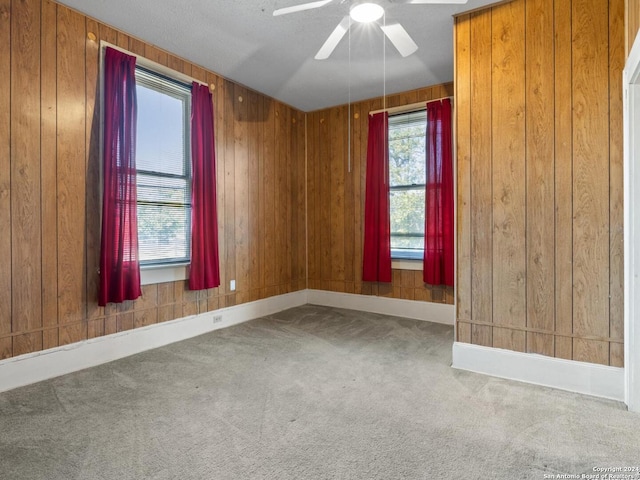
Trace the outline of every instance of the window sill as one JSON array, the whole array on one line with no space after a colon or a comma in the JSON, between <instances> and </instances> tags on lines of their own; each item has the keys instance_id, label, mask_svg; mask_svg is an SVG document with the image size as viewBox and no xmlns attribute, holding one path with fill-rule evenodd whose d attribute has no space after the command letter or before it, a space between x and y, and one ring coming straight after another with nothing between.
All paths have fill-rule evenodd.
<instances>
[{"instance_id":1,"label":"window sill","mask_svg":"<svg viewBox=\"0 0 640 480\"><path fill-rule=\"evenodd\" d=\"M421 271L423 268L423 261L416 259L398 259L400 258L392 259L392 269L405 270L412 270Z\"/></svg>"},{"instance_id":2,"label":"window sill","mask_svg":"<svg viewBox=\"0 0 640 480\"><path fill-rule=\"evenodd\" d=\"M141 285L145 285L170 282L184 280L188 278L188 274L189 264L175 264L173 265L165 265L159 266L155 265L147 266L141 266L140 272L141 276Z\"/></svg>"}]
</instances>

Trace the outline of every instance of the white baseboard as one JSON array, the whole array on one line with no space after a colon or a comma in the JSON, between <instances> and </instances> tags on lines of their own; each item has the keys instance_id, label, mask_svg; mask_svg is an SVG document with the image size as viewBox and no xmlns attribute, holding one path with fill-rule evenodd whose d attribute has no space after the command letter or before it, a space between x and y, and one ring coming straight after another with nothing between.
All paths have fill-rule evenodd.
<instances>
[{"instance_id":1,"label":"white baseboard","mask_svg":"<svg viewBox=\"0 0 640 480\"><path fill-rule=\"evenodd\" d=\"M188 317L110 335L0 361L0 392L67 374L223 328L275 313L307 303L404 317L453 325L456 309L450 305L314 290L304 290ZM453 347L453 367L490 375L617 400L624 401L624 369L471 345L456 342Z\"/></svg>"},{"instance_id":2,"label":"white baseboard","mask_svg":"<svg viewBox=\"0 0 640 480\"><path fill-rule=\"evenodd\" d=\"M461 369L493 376L605 398L623 402L625 394L624 377L624 369L613 367L512 351L463 343L455 342L453 348L453 368Z\"/></svg>"},{"instance_id":3,"label":"white baseboard","mask_svg":"<svg viewBox=\"0 0 640 480\"><path fill-rule=\"evenodd\" d=\"M215 330L234 325L307 303L307 294L304 290L213 311L131 330L16 357L0 361L0 392L81 370L203 334Z\"/></svg>"},{"instance_id":4,"label":"white baseboard","mask_svg":"<svg viewBox=\"0 0 640 480\"><path fill-rule=\"evenodd\" d=\"M409 318L450 325L454 325L455 319L455 306L443 304L399 299L384 297L315 290L308 290L308 303L318 305L349 309Z\"/></svg>"}]
</instances>

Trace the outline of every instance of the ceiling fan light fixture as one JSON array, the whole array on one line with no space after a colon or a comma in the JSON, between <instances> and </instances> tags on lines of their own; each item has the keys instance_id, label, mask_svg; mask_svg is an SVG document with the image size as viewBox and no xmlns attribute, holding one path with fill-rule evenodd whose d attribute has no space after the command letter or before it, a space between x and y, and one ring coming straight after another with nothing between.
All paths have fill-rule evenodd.
<instances>
[{"instance_id":1,"label":"ceiling fan light fixture","mask_svg":"<svg viewBox=\"0 0 640 480\"><path fill-rule=\"evenodd\" d=\"M373 3L366 2L354 6L350 11L350 17L355 21L361 23L368 23L373 22L379 19L384 15L384 11L383 7L377 4Z\"/></svg>"}]
</instances>

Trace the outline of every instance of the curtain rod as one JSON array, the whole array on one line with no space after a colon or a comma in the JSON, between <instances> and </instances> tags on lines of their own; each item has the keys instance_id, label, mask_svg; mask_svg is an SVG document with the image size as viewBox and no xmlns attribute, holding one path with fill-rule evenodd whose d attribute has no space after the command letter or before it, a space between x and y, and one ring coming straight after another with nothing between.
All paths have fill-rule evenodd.
<instances>
[{"instance_id":1,"label":"curtain rod","mask_svg":"<svg viewBox=\"0 0 640 480\"><path fill-rule=\"evenodd\" d=\"M425 108L427 103L440 100L447 99L453 100L455 98L452 96L445 96L447 97L442 97L406 105L395 107L386 108L372 111L369 112L369 115L371 115L383 112L388 112L391 116L391 114L402 113L406 113L420 110Z\"/></svg>"},{"instance_id":2,"label":"curtain rod","mask_svg":"<svg viewBox=\"0 0 640 480\"><path fill-rule=\"evenodd\" d=\"M201 85L208 86L211 91L211 86L206 82L194 78L190 76L142 56L104 40L100 40L100 48L110 47L123 53L136 57L137 60L140 60L139 64L144 67L150 68L160 73L178 81L190 84L190 83L195 82Z\"/></svg>"}]
</instances>

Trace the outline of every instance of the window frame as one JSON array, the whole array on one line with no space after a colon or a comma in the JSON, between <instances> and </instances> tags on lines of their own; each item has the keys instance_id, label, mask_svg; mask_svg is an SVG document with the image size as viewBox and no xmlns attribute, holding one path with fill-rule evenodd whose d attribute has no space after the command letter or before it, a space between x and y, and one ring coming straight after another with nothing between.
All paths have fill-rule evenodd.
<instances>
[{"instance_id":1,"label":"window frame","mask_svg":"<svg viewBox=\"0 0 640 480\"><path fill-rule=\"evenodd\" d=\"M424 247L422 249L413 251L409 249L395 249L391 248L391 258L396 269L401 263L404 268L410 269L412 265L418 268L418 261L420 268L424 257ZM391 117L405 117L412 114L420 113L424 113L425 127L423 130L425 145L425 152L427 147L426 142L426 124L427 120L426 109L426 105L421 107L395 113L389 116L389 122L387 127L388 133L393 125L391 121ZM394 191L410 191L414 190L426 192L426 173L425 176L425 183L404 185L391 185L391 179L389 174L389 192L390 198ZM424 244L425 233L417 234L413 233L403 234L394 233L390 230L390 242L394 237L421 238ZM389 140L388 145L389 150L388 155L391 156L391 143Z\"/></svg>"},{"instance_id":2,"label":"window frame","mask_svg":"<svg viewBox=\"0 0 640 480\"><path fill-rule=\"evenodd\" d=\"M137 62L135 71L136 75L136 89L139 85L159 93L164 94L183 101L182 120L182 129L184 143L183 152L182 174L164 173L136 168L136 178L140 175L153 178L183 180L186 185L184 199L185 203L171 202L150 201L140 200L139 194L136 200L137 205L149 205L181 208L187 211L185 218L185 229L187 233L186 246L187 256L163 259L140 260L140 269L160 269L166 267L190 265L191 251L191 187L192 183L191 160L191 127L190 123L191 111L191 85L164 74Z\"/></svg>"},{"instance_id":3,"label":"window frame","mask_svg":"<svg viewBox=\"0 0 640 480\"><path fill-rule=\"evenodd\" d=\"M109 47L130 55L136 57L136 65L140 65L166 77L188 84L194 82L205 83L201 81L141 56L107 41L100 39L100 53L99 57L101 74L99 75L100 93L100 112L104 112L104 97L102 93L104 89L104 59L106 48ZM146 285L185 280L189 278L190 259L189 262L177 264L153 265L145 265L140 267L141 285ZM100 129L99 154L98 158L100 177L98 188L98 193L100 200L99 217L99 224L102 224L103 175L104 123L104 116L100 114Z\"/></svg>"}]
</instances>

